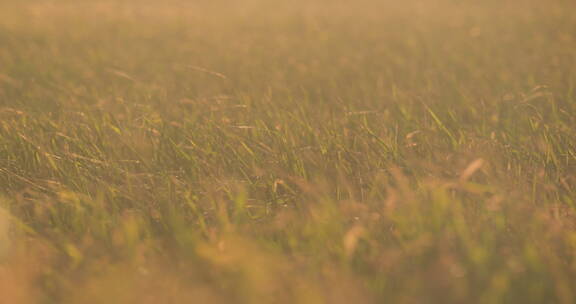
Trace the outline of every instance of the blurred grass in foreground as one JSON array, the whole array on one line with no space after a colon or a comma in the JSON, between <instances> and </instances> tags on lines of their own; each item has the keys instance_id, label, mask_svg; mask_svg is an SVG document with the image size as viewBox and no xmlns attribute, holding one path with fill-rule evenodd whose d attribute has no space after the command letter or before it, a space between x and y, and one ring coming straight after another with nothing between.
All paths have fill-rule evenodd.
<instances>
[{"instance_id":1,"label":"blurred grass in foreground","mask_svg":"<svg viewBox=\"0 0 576 304\"><path fill-rule=\"evenodd\" d=\"M302 1L247 1L198 2L106 1L1 1L0 5L0 295L5 303L572 303L576 302L576 131L576 4L570 1Z\"/></svg>"}]
</instances>

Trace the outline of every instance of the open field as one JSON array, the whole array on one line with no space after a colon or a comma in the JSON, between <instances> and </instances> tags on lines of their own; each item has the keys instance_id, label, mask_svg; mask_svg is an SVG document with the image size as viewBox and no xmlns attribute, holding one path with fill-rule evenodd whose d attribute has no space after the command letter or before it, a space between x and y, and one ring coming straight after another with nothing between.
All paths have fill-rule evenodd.
<instances>
[{"instance_id":1,"label":"open field","mask_svg":"<svg viewBox=\"0 0 576 304\"><path fill-rule=\"evenodd\" d=\"M139 1L133 0L26 1L0 0L0 303L546 303L576 303L576 1L336 0Z\"/></svg>"}]
</instances>

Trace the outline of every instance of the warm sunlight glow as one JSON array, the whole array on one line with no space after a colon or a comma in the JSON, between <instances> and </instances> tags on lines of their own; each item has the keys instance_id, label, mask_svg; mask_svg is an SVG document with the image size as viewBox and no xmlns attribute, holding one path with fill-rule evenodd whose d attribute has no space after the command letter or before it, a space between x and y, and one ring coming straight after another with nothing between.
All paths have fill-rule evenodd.
<instances>
[{"instance_id":1,"label":"warm sunlight glow","mask_svg":"<svg viewBox=\"0 0 576 304\"><path fill-rule=\"evenodd\" d=\"M180 0L0 0L0 303L208 303L345 303L576 303L576 0Z\"/></svg>"}]
</instances>

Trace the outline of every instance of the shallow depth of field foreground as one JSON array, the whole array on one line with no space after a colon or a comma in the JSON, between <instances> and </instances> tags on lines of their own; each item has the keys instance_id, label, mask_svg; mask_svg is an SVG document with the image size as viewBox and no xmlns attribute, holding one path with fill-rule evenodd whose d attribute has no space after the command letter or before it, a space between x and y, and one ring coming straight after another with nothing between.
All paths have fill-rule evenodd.
<instances>
[{"instance_id":1,"label":"shallow depth of field foreground","mask_svg":"<svg viewBox=\"0 0 576 304\"><path fill-rule=\"evenodd\" d=\"M25 1L0 1L0 303L281 303L576 303L576 2L569 0L462 1L450 0L297 0L139 1L133 0Z\"/></svg>"}]
</instances>

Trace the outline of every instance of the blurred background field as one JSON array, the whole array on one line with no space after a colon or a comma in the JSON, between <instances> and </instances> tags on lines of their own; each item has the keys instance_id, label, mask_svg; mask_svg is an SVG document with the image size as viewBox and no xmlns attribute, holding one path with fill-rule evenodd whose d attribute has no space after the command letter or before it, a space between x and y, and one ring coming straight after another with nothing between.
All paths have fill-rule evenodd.
<instances>
[{"instance_id":1,"label":"blurred background field","mask_svg":"<svg viewBox=\"0 0 576 304\"><path fill-rule=\"evenodd\" d=\"M341 0L93 1L20 1L0 0L0 303L575 303L576 295L576 1Z\"/></svg>"}]
</instances>

